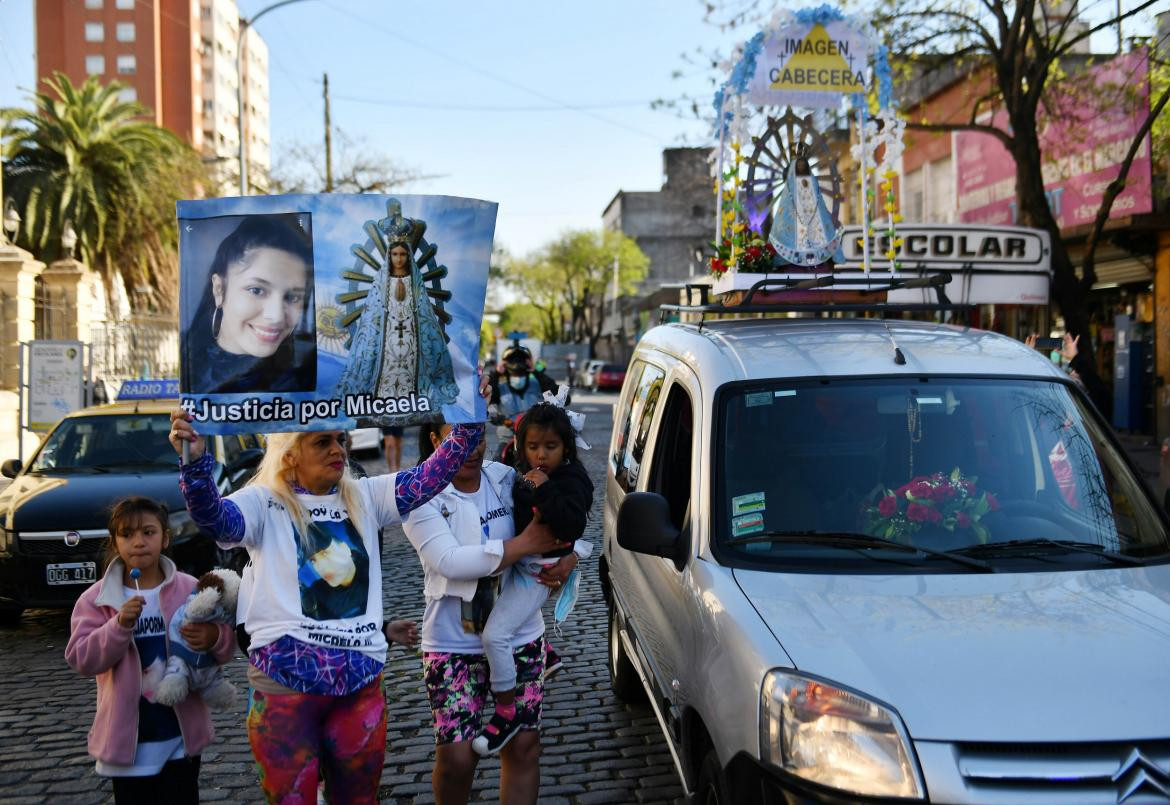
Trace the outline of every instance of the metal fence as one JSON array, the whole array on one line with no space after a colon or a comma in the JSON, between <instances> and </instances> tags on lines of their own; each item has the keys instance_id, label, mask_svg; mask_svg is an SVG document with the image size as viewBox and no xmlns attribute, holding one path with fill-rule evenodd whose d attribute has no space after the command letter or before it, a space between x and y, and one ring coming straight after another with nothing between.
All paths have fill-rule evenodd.
<instances>
[{"instance_id":1,"label":"metal fence","mask_svg":"<svg viewBox=\"0 0 1170 805\"><path fill-rule=\"evenodd\" d=\"M92 375L96 381L101 380L114 384L127 379L177 377L179 366L179 332L177 320L163 316L135 313L128 321L105 323L94 326L91 331L92 357Z\"/></svg>"},{"instance_id":2,"label":"metal fence","mask_svg":"<svg viewBox=\"0 0 1170 805\"><path fill-rule=\"evenodd\" d=\"M63 289L53 290L39 276L35 283L34 306L34 339L64 339L76 321L77 313L74 305L70 304L66 293Z\"/></svg>"}]
</instances>

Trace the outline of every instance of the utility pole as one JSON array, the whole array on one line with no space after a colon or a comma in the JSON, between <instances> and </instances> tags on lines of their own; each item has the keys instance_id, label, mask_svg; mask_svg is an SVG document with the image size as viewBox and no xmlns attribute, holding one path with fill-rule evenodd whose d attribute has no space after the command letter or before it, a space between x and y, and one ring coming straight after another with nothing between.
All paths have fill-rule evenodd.
<instances>
[{"instance_id":1,"label":"utility pole","mask_svg":"<svg viewBox=\"0 0 1170 805\"><path fill-rule=\"evenodd\" d=\"M613 265L613 306L612 313L615 318L618 314L619 276L619 257L615 254Z\"/></svg>"},{"instance_id":2,"label":"utility pole","mask_svg":"<svg viewBox=\"0 0 1170 805\"><path fill-rule=\"evenodd\" d=\"M323 79L324 113L325 172L325 192L329 193L333 192L333 179L331 145L331 123L328 74L324 72Z\"/></svg>"}]
</instances>

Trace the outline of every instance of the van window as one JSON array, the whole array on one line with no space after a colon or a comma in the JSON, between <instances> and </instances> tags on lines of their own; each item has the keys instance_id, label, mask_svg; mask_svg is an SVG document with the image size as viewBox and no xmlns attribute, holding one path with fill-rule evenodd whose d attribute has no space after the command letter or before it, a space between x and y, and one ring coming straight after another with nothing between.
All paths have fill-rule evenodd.
<instances>
[{"instance_id":1,"label":"van window","mask_svg":"<svg viewBox=\"0 0 1170 805\"><path fill-rule=\"evenodd\" d=\"M1059 382L979 378L894 378L780 381L734 387L722 396L716 447L716 485L713 545L758 562L775 561L791 570L800 566L879 573L916 572L924 565L954 573L954 563L901 551L896 555L798 538L810 535L837 537L854 534L932 550L964 552L987 559L1000 570L1073 569L1109 564L1092 548L1137 557L1163 557L1170 549L1163 520L1107 433L1078 396Z\"/></svg>"},{"instance_id":2,"label":"van window","mask_svg":"<svg viewBox=\"0 0 1170 805\"><path fill-rule=\"evenodd\" d=\"M659 428L660 434L656 444L648 481L647 490L661 495L667 500L672 524L682 532L688 524L691 487L694 420L692 403L690 397L681 385L676 383L670 387Z\"/></svg>"},{"instance_id":3,"label":"van window","mask_svg":"<svg viewBox=\"0 0 1170 805\"><path fill-rule=\"evenodd\" d=\"M634 366L635 375L641 373L621 427L612 460L616 480L623 490L628 492L635 488L650 427L665 374L663 369L638 361Z\"/></svg>"}]
</instances>

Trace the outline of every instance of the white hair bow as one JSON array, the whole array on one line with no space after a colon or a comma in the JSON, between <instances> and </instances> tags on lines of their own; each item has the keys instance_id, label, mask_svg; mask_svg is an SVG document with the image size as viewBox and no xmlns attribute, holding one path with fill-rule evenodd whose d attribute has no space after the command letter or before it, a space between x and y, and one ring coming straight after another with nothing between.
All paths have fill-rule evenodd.
<instances>
[{"instance_id":1,"label":"white hair bow","mask_svg":"<svg viewBox=\"0 0 1170 805\"><path fill-rule=\"evenodd\" d=\"M591 449L590 445L583 439L582 435L585 419L585 415L574 411L568 410L566 406L569 388L565 383L558 387L557 395L547 390L543 394L544 402L564 410L569 420L574 433L575 443L580 449L587 450Z\"/></svg>"}]
</instances>

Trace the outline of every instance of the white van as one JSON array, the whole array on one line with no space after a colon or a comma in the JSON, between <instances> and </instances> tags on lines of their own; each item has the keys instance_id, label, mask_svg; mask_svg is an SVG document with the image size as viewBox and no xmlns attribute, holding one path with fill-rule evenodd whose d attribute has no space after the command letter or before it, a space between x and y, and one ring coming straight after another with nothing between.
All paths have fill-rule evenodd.
<instances>
[{"instance_id":1,"label":"white van","mask_svg":"<svg viewBox=\"0 0 1170 805\"><path fill-rule=\"evenodd\" d=\"M609 664L614 691L625 700L648 698L674 755L685 788L705 803L922 801L952 803L1137 803L1170 801L1170 544L1167 521L1105 423L1075 384L1041 355L1008 337L966 328L898 320L774 318L663 325L648 332L635 351L616 411L605 493L602 579L610 609Z\"/></svg>"}]
</instances>

